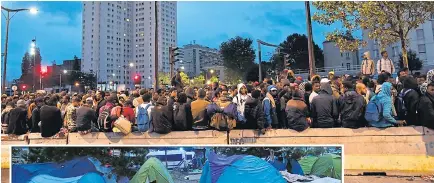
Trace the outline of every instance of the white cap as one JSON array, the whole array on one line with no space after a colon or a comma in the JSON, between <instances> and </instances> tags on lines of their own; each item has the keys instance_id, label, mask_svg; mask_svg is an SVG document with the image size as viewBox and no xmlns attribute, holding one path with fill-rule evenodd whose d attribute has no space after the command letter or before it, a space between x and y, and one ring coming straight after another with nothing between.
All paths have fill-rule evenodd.
<instances>
[{"instance_id":1,"label":"white cap","mask_svg":"<svg viewBox=\"0 0 434 183\"><path fill-rule=\"evenodd\" d=\"M331 81L327 78L322 78L320 82L321 83L329 83Z\"/></svg>"}]
</instances>

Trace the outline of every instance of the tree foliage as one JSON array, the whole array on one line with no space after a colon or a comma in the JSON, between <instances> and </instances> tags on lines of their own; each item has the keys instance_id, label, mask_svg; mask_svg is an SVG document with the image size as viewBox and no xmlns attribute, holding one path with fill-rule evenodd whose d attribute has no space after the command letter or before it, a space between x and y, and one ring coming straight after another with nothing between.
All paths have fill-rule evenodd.
<instances>
[{"instance_id":1,"label":"tree foliage","mask_svg":"<svg viewBox=\"0 0 434 183\"><path fill-rule=\"evenodd\" d=\"M185 86L187 86L189 83L189 79L188 75L183 72L180 73L180 74L182 82L184 85Z\"/></svg>"},{"instance_id":2,"label":"tree foliage","mask_svg":"<svg viewBox=\"0 0 434 183\"><path fill-rule=\"evenodd\" d=\"M99 148L91 147L79 147L81 148L73 147L29 147L29 153L20 153L20 148L12 148L17 150L12 151L13 155L22 155L25 160L29 163L59 162L63 162L71 160L77 157L89 156L97 159L103 164L109 164L114 168L114 173L120 176L126 176L131 178L136 172L127 168L133 164L136 165L142 165L145 161L145 155L149 152L148 148L140 147L97 147ZM120 155L116 156L110 155L110 152L114 150L120 150ZM137 155L135 156L130 156L126 153Z\"/></svg>"},{"instance_id":3,"label":"tree foliage","mask_svg":"<svg viewBox=\"0 0 434 183\"><path fill-rule=\"evenodd\" d=\"M165 85L170 85L171 83L170 73L159 72L158 75L158 76L160 80L159 82L161 82L158 84L162 85L164 84Z\"/></svg>"},{"instance_id":4,"label":"tree foliage","mask_svg":"<svg viewBox=\"0 0 434 183\"><path fill-rule=\"evenodd\" d=\"M422 68L423 64L423 62L417 57L416 53L410 50L408 53L407 57L408 59L408 68L412 74L413 70L420 70ZM402 53L401 55L400 53L399 65L401 69L404 68L403 59Z\"/></svg>"},{"instance_id":5,"label":"tree foliage","mask_svg":"<svg viewBox=\"0 0 434 183\"><path fill-rule=\"evenodd\" d=\"M257 64L255 64L246 72L245 79L247 82L254 81L252 82L256 81L259 81L259 65ZM266 77L267 73L266 75L266 67L261 67L262 75L262 80Z\"/></svg>"},{"instance_id":6,"label":"tree foliage","mask_svg":"<svg viewBox=\"0 0 434 183\"><path fill-rule=\"evenodd\" d=\"M404 66L408 66L407 54L408 36L410 30L414 29L429 19L431 14L434 13L434 2L429 2L393 1L325 1L313 3L319 11L312 18L321 24L328 25L336 23L342 24L342 28L334 31L327 34L327 40L336 42L341 50L352 51L356 50L361 46L366 46L366 42L359 38L353 39L348 39L347 35L362 30L369 30L369 38L373 40L378 40L382 49L389 45L399 41L401 44L401 48L404 62Z\"/></svg>"},{"instance_id":7,"label":"tree foliage","mask_svg":"<svg viewBox=\"0 0 434 183\"><path fill-rule=\"evenodd\" d=\"M70 84L72 84L76 82L80 82L81 78L82 76L83 78L83 73L79 72L80 71L81 71L80 61L79 61L78 57L74 56L74 59L72 69L73 70L69 75L69 81L73 83Z\"/></svg>"},{"instance_id":8,"label":"tree foliage","mask_svg":"<svg viewBox=\"0 0 434 183\"><path fill-rule=\"evenodd\" d=\"M282 71L284 68L284 55L285 53L289 54L289 61L291 69L309 69L308 41L307 36L303 34L303 35L295 33L288 36L285 41L279 45L284 48L280 50L284 53L274 54L272 58L272 69L275 70ZM315 65L319 68L324 66L324 57L322 49L318 45L313 42L314 46Z\"/></svg>"},{"instance_id":9,"label":"tree foliage","mask_svg":"<svg viewBox=\"0 0 434 183\"><path fill-rule=\"evenodd\" d=\"M243 38L238 36L230 39L228 41L224 42L220 45L220 50L223 61L224 67L228 69L225 73L226 77L231 80L235 79L242 78L245 71L249 69L249 67L253 65L255 57L255 52L252 45L253 40L248 38Z\"/></svg>"},{"instance_id":10,"label":"tree foliage","mask_svg":"<svg viewBox=\"0 0 434 183\"><path fill-rule=\"evenodd\" d=\"M245 72L236 71L232 69L228 68L225 68L225 78L224 83L227 84L231 85L235 85L241 82L243 78L242 72L243 73Z\"/></svg>"},{"instance_id":11,"label":"tree foliage","mask_svg":"<svg viewBox=\"0 0 434 183\"><path fill-rule=\"evenodd\" d=\"M199 75L193 78L191 84L190 82L190 86L197 87L203 87L205 80L204 76L202 75L203 74Z\"/></svg>"}]
</instances>

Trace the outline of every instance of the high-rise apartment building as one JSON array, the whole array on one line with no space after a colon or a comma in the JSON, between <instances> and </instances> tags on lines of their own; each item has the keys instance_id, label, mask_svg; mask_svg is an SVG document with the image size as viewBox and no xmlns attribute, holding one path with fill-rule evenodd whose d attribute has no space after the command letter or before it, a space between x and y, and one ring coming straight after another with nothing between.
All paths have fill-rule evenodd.
<instances>
[{"instance_id":1,"label":"high-rise apartment building","mask_svg":"<svg viewBox=\"0 0 434 183\"><path fill-rule=\"evenodd\" d=\"M133 86L133 77L137 74L142 77L142 85L152 83L153 76L155 73L154 66L155 56L155 2L133 1L104 2L94 1L83 2L82 65L81 67L83 72L91 72L96 74L99 83L105 82L107 83L111 82L122 84L129 86ZM177 18L176 14L177 10L177 6L176 2L157 2L158 18L158 57L159 67L158 72L169 72L169 47L177 45Z\"/></svg>"},{"instance_id":2,"label":"high-rise apartment building","mask_svg":"<svg viewBox=\"0 0 434 183\"><path fill-rule=\"evenodd\" d=\"M184 66L184 71L189 77L193 77L199 75L204 69L219 66L223 66L223 61L219 52L219 50L193 43L194 44L188 44L183 46L180 50L182 58L180 59L183 61L182 66Z\"/></svg>"}]
</instances>

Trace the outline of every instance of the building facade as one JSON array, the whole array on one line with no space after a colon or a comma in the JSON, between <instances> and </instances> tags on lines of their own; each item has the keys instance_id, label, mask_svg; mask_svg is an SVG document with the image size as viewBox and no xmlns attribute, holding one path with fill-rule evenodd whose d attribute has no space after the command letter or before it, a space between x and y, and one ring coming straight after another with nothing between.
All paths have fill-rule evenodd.
<instances>
[{"instance_id":1,"label":"building facade","mask_svg":"<svg viewBox=\"0 0 434 183\"><path fill-rule=\"evenodd\" d=\"M131 1L104 2L94 1L83 2L82 62L81 67L83 72L93 73L97 75L98 83L107 83L111 82L132 86L134 76L138 74L142 77L142 85L151 82L148 78L155 74L154 64L155 58L155 2ZM176 2L157 2L158 20L158 52L159 72L169 72L169 47L177 45L177 6Z\"/></svg>"},{"instance_id":2,"label":"building facade","mask_svg":"<svg viewBox=\"0 0 434 183\"><path fill-rule=\"evenodd\" d=\"M424 67L426 66L428 67L434 65L434 52L431 50L434 50L434 13L430 19L421 25L417 28L410 31L408 37L409 38L408 49L416 53L418 58L424 62ZM368 35L369 33L367 29L362 32L363 40L367 42L367 46L361 49L361 53L368 51L371 53L372 58L376 63L381 57L381 49L379 45L379 41L370 39ZM386 51L387 51L390 59L395 62L396 69L399 65L399 55L402 53L401 48L401 44L398 42L386 47Z\"/></svg>"},{"instance_id":3,"label":"building facade","mask_svg":"<svg viewBox=\"0 0 434 183\"><path fill-rule=\"evenodd\" d=\"M341 67L349 69L353 68L353 67L361 64L361 58L359 55L358 51L353 52L349 51L345 51L341 52L339 48L336 44L335 42L327 41L323 42L324 63L324 67Z\"/></svg>"},{"instance_id":4,"label":"building facade","mask_svg":"<svg viewBox=\"0 0 434 183\"><path fill-rule=\"evenodd\" d=\"M179 58L183 62L180 62L180 68L184 67L184 72L190 77L194 77L201 74L204 71L213 67L223 66L223 61L219 52L219 50L211 48L197 44L193 43L182 46L184 47L179 50L181 54Z\"/></svg>"}]
</instances>

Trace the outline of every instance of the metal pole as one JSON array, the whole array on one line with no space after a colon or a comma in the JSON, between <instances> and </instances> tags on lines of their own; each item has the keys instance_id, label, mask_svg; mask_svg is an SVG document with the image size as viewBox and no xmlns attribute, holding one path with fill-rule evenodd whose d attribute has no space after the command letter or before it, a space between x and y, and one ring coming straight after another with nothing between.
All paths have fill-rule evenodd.
<instances>
[{"instance_id":1,"label":"metal pole","mask_svg":"<svg viewBox=\"0 0 434 183\"><path fill-rule=\"evenodd\" d=\"M310 75L312 78L314 74L315 76L315 62L313 46L312 41L312 31L311 18L310 9L310 5L309 1L305 1L306 13L307 34L308 40L308 45L309 59Z\"/></svg>"},{"instance_id":2,"label":"metal pole","mask_svg":"<svg viewBox=\"0 0 434 183\"><path fill-rule=\"evenodd\" d=\"M169 55L170 71L170 79L174 78L173 77L174 71L174 63L173 52L173 48L171 47L169 47Z\"/></svg>"},{"instance_id":3,"label":"metal pole","mask_svg":"<svg viewBox=\"0 0 434 183\"><path fill-rule=\"evenodd\" d=\"M258 61L259 69L259 82L262 82L262 78L261 65L261 44L259 40L258 41L258 59L259 63Z\"/></svg>"},{"instance_id":4,"label":"metal pole","mask_svg":"<svg viewBox=\"0 0 434 183\"><path fill-rule=\"evenodd\" d=\"M7 11L6 26L6 33L5 44L4 61L4 67L3 65L4 70L3 71L2 86L1 90L5 92L6 92L6 88L5 90L6 84L7 64L8 46L8 39L9 29L10 19L10 15L9 11Z\"/></svg>"},{"instance_id":5,"label":"metal pole","mask_svg":"<svg viewBox=\"0 0 434 183\"><path fill-rule=\"evenodd\" d=\"M61 92L62 88L61 90L62 84L62 74L60 74L60 81L59 92Z\"/></svg>"},{"instance_id":6,"label":"metal pole","mask_svg":"<svg viewBox=\"0 0 434 183\"><path fill-rule=\"evenodd\" d=\"M34 42L35 46L34 49L35 51L33 57L33 73L36 74L37 74L36 63L36 38L35 36ZM32 77L34 78L33 81L33 87L34 93L35 91L34 89L36 84L34 83L36 83L35 78L37 77ZM33 43L33 40L32 41Z\"/></svg>"},{"instance_id":7,"label":"metal pole","mask_svg":"<svg viewBox=\"0 0 434 183\"><path fill-rule=\"evenodd\" d=\"M158 83L159 78L158 77L158 58L158 24L158 10L157 1L154 2L155 16L155 40L154 47L155 54L154 52L155 57L154 70L155 74L154 75L154 89L155 91L159 88Z\"/></svg>"}]
</instances>

